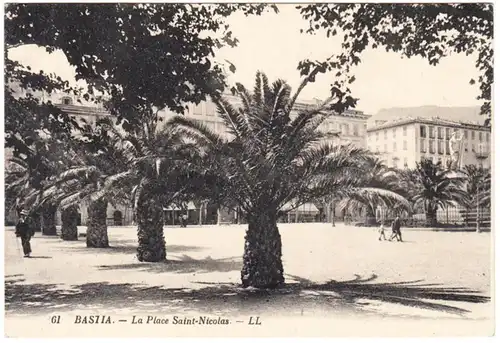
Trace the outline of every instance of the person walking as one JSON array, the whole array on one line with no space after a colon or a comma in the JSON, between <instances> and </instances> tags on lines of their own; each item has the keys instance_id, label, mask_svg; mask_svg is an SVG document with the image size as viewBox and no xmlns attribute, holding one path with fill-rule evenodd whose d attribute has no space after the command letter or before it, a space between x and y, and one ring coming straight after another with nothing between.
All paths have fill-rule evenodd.
<instances>
[{"instance_id":1,"label":"person walking","mask_svg":"<svg viewBox=\"0 0 500 343\"><path fill-rule=\"evenodd\" d=\"M22 210L20 213L20 217L18 222L16 225L15 231L16 237L20 237L22 245L25 258L29 258L32 251L31 250L30 240L34 233L34 229L28 219L28 211Z\"/></svg>"},{"instance_id":2,"label":"person walking","mask_svg":"<svg viewBox=\"0 0 500 343\"><path fill-rule=\"evenodd\" d=\"M392 241L393 237L397 239L397 241L402 242L401 225L399 215L396 215L396 216L393 222L392 223L392 234L390 238L389 237L389 241Z\"/></svg>"},{"instance_id":3,"label":"person walking","mask_svg":"<svg viewBox=\"0 0 500 343\"><path fill-rule=\"evenodd\" d=\"M381 225L379 229L379 236L378 240L381 241L383 237L384 242L386 240L385 231L384 221L382 219L381 224Z\"/></svg>"}]
</instances>

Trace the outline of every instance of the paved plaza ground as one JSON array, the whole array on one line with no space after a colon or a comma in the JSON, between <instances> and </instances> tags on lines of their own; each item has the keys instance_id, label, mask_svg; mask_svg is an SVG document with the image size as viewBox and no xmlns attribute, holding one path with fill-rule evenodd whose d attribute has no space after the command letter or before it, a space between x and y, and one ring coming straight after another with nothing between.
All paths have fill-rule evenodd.
<instances>
[{"instance_id":1,"label":"paved plaza ground","mask_svg":"<svg viewBox=\"0 0 500 343\"><path fill-rule=\"evenodd\" d=\"M65 242L56 237L44 237L39 233L32 239L33 259L22 258L20 243L16 243L12 228L7 228L5 235L5 268L6 334L10 336L41 335L64 335L49 322L52 315L59 314L64 322L73 322L75 315L114 315L126 318L138 313L156 316L207 315L248 321L248 316L259 316L264 323L253 335L264 335L266 324L280 320L286 325L287 318L302 318L302 325L317 325L318 335L365 335L369 331L368 322L374 331L384 324L388 335L407 329L415 334L421 333L418 328L428 322L429 334L446 334L442 323L451 323L449 334L466 334L466 326L474 327L473 333L491 334L493 306L490 293L492 276L492 242L490 233L458 232L434 232L425 230L403 230L403 243L378 241L377 229L304 223L279 225L283 243L283 259L287 285L282 289L274 291L243 290L239 288L245 226L166 227L167 263L139 263L135 256L137 238L135 227L109 227L110 249L87 249L84 238L74 242ZM65 326L68 334L91 335L91 331L81 326ZM336 319L364 325L362 330L332 324ZM170 335L156 326L147 330L147 335ZM282 336L302 331L296 325L288 326ZM131 325L118 330L115 325L115 336L131 329ZM329 328L319 327L318 318L329 323ZM193 334L193 329L186 328L178 335ZM94 325L92 331L104 333L102 326ZM399 323L395 332L392 323Z\"/></svg>"}]
</instances>

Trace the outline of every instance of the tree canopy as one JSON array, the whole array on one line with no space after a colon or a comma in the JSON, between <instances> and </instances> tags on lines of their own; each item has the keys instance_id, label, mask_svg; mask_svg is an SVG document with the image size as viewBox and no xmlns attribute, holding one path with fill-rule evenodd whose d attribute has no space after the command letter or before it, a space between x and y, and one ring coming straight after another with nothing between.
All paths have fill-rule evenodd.
<instances>
[{"instance_id":1,"label":"tree canopy","mask_svg":"<svg viewBox=\"0 0 500 343\"><path fill-rule=\"evenodd\" d=\"M88 86L83 95L85 99L93 99L101 93L110 96L109 108L114 115L127 120L126 127L137 123L138 114L151 112L155 108L161 109L167 107L174 111L183 112L183 103L204 101L206 94L215 95L220 94L225 85L223 70L213 59L215 49L226 45L235 46L238 42L223 19L236 11L242 10L246 15L260 14L269 7L263 4L249 5L232 4L214 5L163 4L27 4L16 3L6 5L5 28L5 41L7 49L28 44L35 44L49 51L62 50L70 65L75 67L76 80L84 80Z\"/></svg>"},{"instance_id":2,"label":"tree canopy","mask_svg":"<svg viewBox=\"0 0 500 343\"><path fill-rule=\"evenodd\" d=\"M369 48L385 47L386 51L393 51L407 57L420 56L428 60L431 65L436 65L447 55L454 53L476 54L476 66L479 76L471 81L471 85L478 82L480 91L477 99L484 101L480 112L489 117L485 122L489 125L491 114L491 92L493 81L493 4L489 3L425 4L381 4L375 3L363 4L312 4L298 7L302 15L309 23L308 33L324 32L329 37L342 35L342 52L330 60L321 62L307 60L298 65L305 75L312 65L322 65L322 71L335 70L342 79L335 82L334 87L348 94L351 92L347 86L355 80L350 68L360 63L362 52Z\"/></svg>"}]
</instances>

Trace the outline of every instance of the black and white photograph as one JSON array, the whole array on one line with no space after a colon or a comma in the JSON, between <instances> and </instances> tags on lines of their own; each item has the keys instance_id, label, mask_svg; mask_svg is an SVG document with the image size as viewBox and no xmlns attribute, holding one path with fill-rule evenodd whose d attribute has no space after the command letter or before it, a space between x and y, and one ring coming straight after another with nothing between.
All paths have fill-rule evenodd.
<instances>
[{"instance_id":1,"label":"black and white photograph","mask_svg":"<svg viewBox=\"0 0 500 343\"><path fill-rule=\"evenodd\" d=\"M4 195L4 338L329 337L489 337L495 334L494 212L492 208L492 175L494 168L493 40L494 2L435 3L209 2L36 3L12 2L3 5L4 51Z\"/></svg>"}]
</instances>

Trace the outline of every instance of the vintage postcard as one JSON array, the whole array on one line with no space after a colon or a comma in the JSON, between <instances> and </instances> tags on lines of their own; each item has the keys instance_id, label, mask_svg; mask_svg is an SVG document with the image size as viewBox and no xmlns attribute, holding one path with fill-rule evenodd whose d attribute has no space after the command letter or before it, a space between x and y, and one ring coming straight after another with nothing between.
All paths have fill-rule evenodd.
<instances>
[{"instance_id":1,"label":"vintage postcard","mask_svg":"<svg viewBox=\"0 0 500 343\"><path fill-rule=\"evenodd\" d=\"M493 3L154 3L17 3L4 4L4 236L5 336L10 338L155 337L365 337L493 336L495 331L492 194L493 152Z\"/></svg>"}]
</instances>

